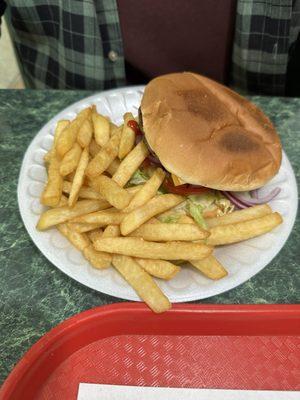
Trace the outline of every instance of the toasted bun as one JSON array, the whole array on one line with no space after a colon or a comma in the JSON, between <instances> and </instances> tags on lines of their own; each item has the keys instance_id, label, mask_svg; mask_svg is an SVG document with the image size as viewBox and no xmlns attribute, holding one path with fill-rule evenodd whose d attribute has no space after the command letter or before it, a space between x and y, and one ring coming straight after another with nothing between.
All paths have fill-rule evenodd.
<instances>
[{"instance_id":1,"label":"toasted bun","mask_svg":"<svg viewBox=\"0 0 300 400\"><path fill-rule=\"evenodd\" d=\"M241 191L254 189L262 186L276 174L280 166L282 153L280 140L274 127L267 116L252 103L226 87L205 77L193 73L186 72L165 75L154 79L146 86L141 105L143 127L148 144L158 157L166 169L188 183L204 186L220 190Z\"/></svg>"}]
</instances>

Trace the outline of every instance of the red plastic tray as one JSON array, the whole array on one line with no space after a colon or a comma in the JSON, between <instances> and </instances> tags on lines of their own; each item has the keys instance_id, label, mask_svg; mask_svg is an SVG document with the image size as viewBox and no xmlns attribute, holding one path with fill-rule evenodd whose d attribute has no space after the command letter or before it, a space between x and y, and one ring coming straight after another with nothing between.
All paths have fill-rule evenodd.
<instances>
[{"instance_id":1,"label":"red plastic tray","mask_svg":"<svg viewBox=\"0 0 300 400\"><path fill-rule=\"evenodd\" d=\"M9 376L3 385L0 393L0 400L25 399L76 399L79 382L130 385L239 389L274 390L300 390L300 305L246 305L174 305L172 310L160 315L154 315L144 304L122 303L88 310L65 321L45 335L28 351Z\"/></svg>"}]
</instances>

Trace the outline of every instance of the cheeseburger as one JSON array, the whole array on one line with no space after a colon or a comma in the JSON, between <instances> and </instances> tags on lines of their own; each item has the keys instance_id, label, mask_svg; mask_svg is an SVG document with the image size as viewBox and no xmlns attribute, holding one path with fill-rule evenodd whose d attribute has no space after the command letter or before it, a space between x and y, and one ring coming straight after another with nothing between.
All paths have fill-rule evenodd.
<instances>
[{"instance_id":1,"label":"cheeseburger","mask_svg":"<svg viewBox=\"0 0 300 400\"><path fill-rule=\"evenodd\" d=\"M148 179L154 167L160 166L168 173L162 188L163 191L182 195L187 197L186 207L199 224L205 216L222 215L232 211L235 206L240 208L268 201L279 193L277 189L264 198L259 198L257 190L268 182L278 171L281 163L282 151L279 137L269 118L254 104L228 88L203 76L187 72L169 74L155 78L146 86L139 111L139 134L143 134L151 154L133 178L131 184L138 184ZM174 219L181 210L175 210Z\"/></svg>"}]
</instances>

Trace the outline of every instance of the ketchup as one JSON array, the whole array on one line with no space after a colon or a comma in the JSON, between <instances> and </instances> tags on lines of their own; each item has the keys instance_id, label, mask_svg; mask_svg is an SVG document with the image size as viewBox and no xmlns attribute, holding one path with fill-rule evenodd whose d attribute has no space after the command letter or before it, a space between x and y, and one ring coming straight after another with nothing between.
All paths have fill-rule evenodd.
<instances>
[{"instance_id":1,"label":"ketchup","mask_svg":"<svg viewBox=\"0 0 300 400\"><path fill-rule=\"evenodd\" d=\"M127 122L127 126L128 126L134 131L137 136L139 135L143 135L143 133L140 128L138 123L134 120L130 120Z\"/></svg>"}]
</instances>

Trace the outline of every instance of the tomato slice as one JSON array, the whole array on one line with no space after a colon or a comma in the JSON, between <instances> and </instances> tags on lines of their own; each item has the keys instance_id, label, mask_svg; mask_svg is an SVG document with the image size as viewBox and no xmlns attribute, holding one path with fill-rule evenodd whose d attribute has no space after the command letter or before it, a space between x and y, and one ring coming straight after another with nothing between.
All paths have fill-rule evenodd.
<instances>
[{"instance_id":1,"label":"tomato slice","mask_svg":"<svg viewBox=\"0 0 300 400\"><path fill-rule=\"evenodd\" d=\"M174 194L183 195L190 195L195 194L195 195L210 191L210 189L202 186L194 185L190 184L186 184L175 186L174 185L170 177L167 177L164 181L163 185L167 191Z\"/></svg>"}]
</instances>

